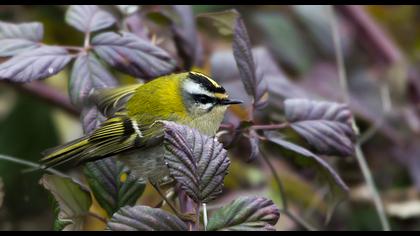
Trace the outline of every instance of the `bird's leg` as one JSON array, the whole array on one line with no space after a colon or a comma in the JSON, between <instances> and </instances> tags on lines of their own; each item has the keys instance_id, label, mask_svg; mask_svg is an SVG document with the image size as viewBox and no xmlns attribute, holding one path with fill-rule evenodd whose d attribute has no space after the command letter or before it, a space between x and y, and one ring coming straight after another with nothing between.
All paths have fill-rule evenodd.
<instances>
[{"instance_id":1,"label":"bird's leg","mask_svg":"<svg viewBox=\"0 0 420 236\"><path fill-rule=\"evenodd\" d=\"M175 214L181 219L187 221L195 222L196 218L194 213L183 213L181 212L172 205L172 204L162 192L157 184L152 181L150 181L151 184L159 194L162 198L168 205Z\"/></svg>"}]
</instances>

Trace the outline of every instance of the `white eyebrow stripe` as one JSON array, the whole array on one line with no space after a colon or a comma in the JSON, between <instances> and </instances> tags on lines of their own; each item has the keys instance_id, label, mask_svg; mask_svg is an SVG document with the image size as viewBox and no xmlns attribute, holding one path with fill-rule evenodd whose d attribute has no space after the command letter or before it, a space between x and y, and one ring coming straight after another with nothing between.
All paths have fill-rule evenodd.
<instances>
[{"instance_id":1,"label":"white eyebrow stripe","mask_svg":"<svg viewBox=\"0 0 420 236\"><path fill-rule=\"evenodd\" d=\"M208 103L204 104L200 104L199 107L202 109L206 110L214 106L214 104L212 103Z\"/></svg>"},{"instance_id":2,"label":"white eyebrow stripe","mask_svg":"<svg viewBox=\"0 0 420 236\"><path fill-rule=\"evenodd\" d=\"M212 97L214 97L214 94L211 93L204 88L199 84L193 81L189 80L188 80L184 82L184 88L188 93L193 94L203 94Z\"/></svg>"}]
</instances>

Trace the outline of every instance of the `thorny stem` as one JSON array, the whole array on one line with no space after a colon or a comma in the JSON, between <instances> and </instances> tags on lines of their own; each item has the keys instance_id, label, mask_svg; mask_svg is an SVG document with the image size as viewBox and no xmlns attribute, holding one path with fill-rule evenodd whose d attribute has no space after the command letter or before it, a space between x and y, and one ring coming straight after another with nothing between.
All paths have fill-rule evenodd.
<instances>
[{"instance_id":1,"label":"thorny stem","mask_svg":"<svg viewBox=\"0 0 420 236\"><path fill-rule=\"evenodd\" d=\"M303 219L297 216L290 212L288 208L288 204L284 186L281 180L277 174L274 167L273 166L269 159L266 155L265 156L262 150L261 151L261 155L263 159L269 168L278 186L282 201L282 208L280 211L289 217L289 219L309 231L318 231L315 227L311 225Z\"/></svg>"},{"instance_id":2,"label":"thorny stem","mask_svg":"<svg viewBox=\"0 0 420 236\"><path fill-rule=\"evenodd\" d=\"M385 214L383 203L381 199L378 191L375 185L372 175L365 158L363 152L359 143L356 143L355 146L356 158L361 169L362 173L369 188L372 194L373 200L378 214L382 225L383 230L388 231L390 230L390 226L387 218ZM331 4L328 8L330 15L330 20L333 39L339 73L339 77L343 92L345 101L349 102L349 97L346 74L342 52L339 34L334 9ZM357 125L353 116L352 118L353 127L357 129Z\"/></svg>"}]
</instances>

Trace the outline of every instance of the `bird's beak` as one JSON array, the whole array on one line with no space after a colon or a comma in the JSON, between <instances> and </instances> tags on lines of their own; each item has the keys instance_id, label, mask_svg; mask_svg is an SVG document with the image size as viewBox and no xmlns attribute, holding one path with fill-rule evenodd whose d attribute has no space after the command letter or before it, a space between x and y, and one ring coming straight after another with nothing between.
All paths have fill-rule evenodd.
<instances>
[{"instance_id":1,"label":"bird's beak","mask_svg":"<svg viewBox=\"0 0 420 236\"><path fill-rule=\"evenodd\" d=\"M223 99L225 100L221 100L220 103L222 105L227 105L240 104L244 102L240 100L230 99Z\"/></svg>"}]
</instances>

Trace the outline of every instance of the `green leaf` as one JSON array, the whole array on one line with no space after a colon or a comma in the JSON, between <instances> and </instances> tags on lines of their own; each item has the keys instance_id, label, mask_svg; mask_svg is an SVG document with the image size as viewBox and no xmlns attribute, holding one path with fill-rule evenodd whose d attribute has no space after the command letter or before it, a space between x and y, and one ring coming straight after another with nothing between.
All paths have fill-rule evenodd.
<instances>
[{"instance_id":1,"label":"green leaf","mask_svg":"<svg viewBox=\"0 0 420 236\"><path fill-rule=\"evenodd\" d=\"M91 200L89 192L80 185L75 182L69 178L60 177L55 175L43 175L39 183L45 187L53 195L59 206L60 211L58 215L58 219L63 223L69 223L62 230L82 230L85 222L84 220L89 210L92 200Z\"/></svg>"},{"instance_id":2,"label":"green leaf","mask_svg":"<svg viewBox=\"0 0 420 236\"><path fill-rule=\"evenodd\" d=\"M183 190L196 202L207 202L213 199L222 192L224 176L227 174L227 169L230 165L230 161L227 156L227 151L223 149L223 145L211 137L200 134L197 130L171 122L164 122L165 128L165 155L164 157L171 175L177 180Z\"/></svg>"},{"instance_id":3,"label":"green leaf","mask_svg":"<svg viewBox=\"0 0 420 236\"><path fill-rule=\"evenodd\" d=\"M127 205L134 205L145 189L145 182L137 178L121 163L113 158L107 158L105 159L87 163L85 167L84 172L87 178L87 181L96 199L102 208L106 210L109 216L113 215L120 208Z\"/></svg>"},{"instance_id":4,"label":"green leaf","mask_svg":"<svg viewBox=\"0 0 420 236\"><path fill-rule=\"evenodd\" d=\"M267 43L279 59L285 64L298 72L303 73L310 69L313 59L313 53L307 45L301 32L297 30L299 28L285 15L277 12L275 13L261 13L255 14L254 20L266 39Z\"/></svg>"},{"instance_id":5,"label":"green leaf","mask_svg":"<svg viewBox=\"0 0 420 236\"><path fill-rule=\"evenodd\" d=\"M2 97L3 101L13 105L13 107L9 114L0 121L0 153L5 155L34 163L38 162L40 157L37 155L47 147L58 145L59 143L57 130L51 115L51 106L25 93L19 93L16 100L11 97ZM22 171L33 167L30 167L13 162L0 160L0 174L4 183L4 191L6 194L3 204L3 208L7 208L10 218L18 218L25 214L32 215L41 214L50 205L47 199L49 194L37 184L42 176L42 171L33 171L30 173L22 173ZM28 119L28 111L37 111L30 114L30 119Z\"/></svg>"},{"instance_id":6,"label":"green leaf","mask_svg":"<svg viewBox=\"0 0 420 236\"><path fill-rule=\"evenodd\" d=\"M275 204L271 200L261 197L240 197L240 198L225 206L213 213L206 228L211 231L218 230L241 231L273 231L275 230L274 226L278 221L280 214L279 210Z\"/></svg>"},{"instance_id":7,"label":"green leaf","mask_svg":"<svg viewBox=\"0 0 420 236\"><path fill-rule=\"evenodd\" d=\"M161 209L138 205L139 206L129 207L127 206L122 208L116 213L112 217L108 223L107 229L114 231L187 231L187 225L181 220L177 217Z\"/></svg>"},{"instance_id":8,"label":"green leaf","mask_svg":"<svg viewBox=\"0 0 420 236\"><path fill-rule=\"evenodd\" d=\"M199 14L197 17L198 24L200 24L201 25L203 29L210 30L214 30L219 34L223 36L233 36L233 31L236 20L237 19L239 15L237 11L235 10L229 10L225 11Z\"/></svg>"}]
</instances>

